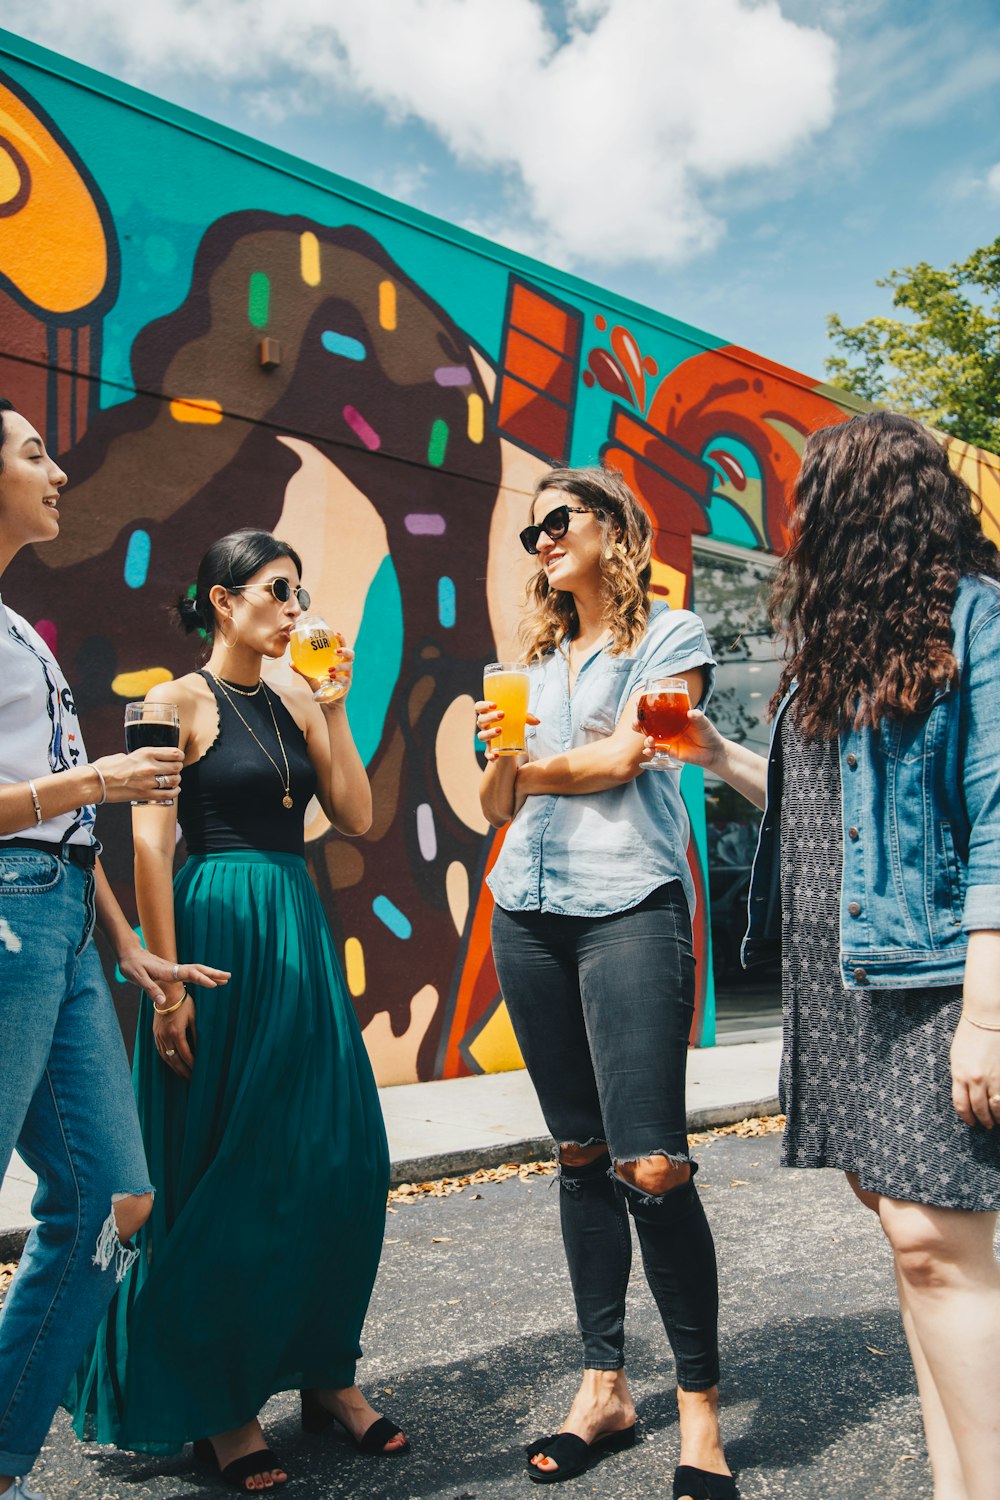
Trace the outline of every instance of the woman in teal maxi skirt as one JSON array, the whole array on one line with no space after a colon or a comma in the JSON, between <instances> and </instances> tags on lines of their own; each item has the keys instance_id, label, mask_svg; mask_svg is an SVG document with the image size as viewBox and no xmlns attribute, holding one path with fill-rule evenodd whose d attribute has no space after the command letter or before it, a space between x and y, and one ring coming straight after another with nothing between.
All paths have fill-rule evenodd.
<instances>
[{"instance_id":1,"label":"woman in teal maxi skirt","mask_svg":"<svg viewBox=\"0 0 1000 1500\"><path fill-rule=\"evenodd\" d=\"M281 656L308 596L299 584L299 557L267 533L238 531L214 545L201 564L194 598L180 601L181 619L214 637L207 668L152 690L147 701L177 703L185 758L178 812L189 852L170 893L176 814L146 805L135 809L136 882L145 939L164 954L193 950L233 975L221 999L195 1006L181 985L167 985L164 1005L142 1001L133 1073L155 1202L134 1269L123 1283L68 1399L78 1435L148 1453L171 1453L195 1439L196 1451L239 1488L271 1487L287 1475L265 1442L256 1416L272 1393L301 1389L304 1426L314 1432L338 1420L362 1452L396 1455L409 1446L397 1426L373 1411L354 1383L362 1328L382 1246L389 1158L374 1079L324 914L303 859L303 818L313 794L341 833L362 834L371 821L370 789L339 697L318 703L319 678L279 692L260 680L261 659ZM346 648L324 684L349 688L353 654Z\"/></svg>"}]
</instances>

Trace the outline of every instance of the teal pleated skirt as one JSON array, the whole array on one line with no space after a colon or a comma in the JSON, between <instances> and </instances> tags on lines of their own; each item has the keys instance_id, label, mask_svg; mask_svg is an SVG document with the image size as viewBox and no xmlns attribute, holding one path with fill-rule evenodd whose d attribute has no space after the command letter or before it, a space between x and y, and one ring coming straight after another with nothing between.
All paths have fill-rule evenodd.
<instances>
[{"instance_id":1,"label":"teal pleated skirt","mask_svg":"<svg viewBox=\"0 0 1000 1500\"><path fill-rule=\"evenodd\" d=\"M133 1077L156 1203L141 1237L140 1257L121 1286L66 1400L79 1436L149 1453L174 1452L188 1440L238 1427L254 1417L272 1394L286 1389L349 1386L354 1380L361 1333L383 1241L389 1155L374 1079L321 905L301 857L278 854L241 852L189 857L174 882L178 954L233 971L227 987L195 991L197 1040L192 1080L186 1084L164 1065L152 1045L151 1002L142 999Z\"/></svg>"}]
</instances>

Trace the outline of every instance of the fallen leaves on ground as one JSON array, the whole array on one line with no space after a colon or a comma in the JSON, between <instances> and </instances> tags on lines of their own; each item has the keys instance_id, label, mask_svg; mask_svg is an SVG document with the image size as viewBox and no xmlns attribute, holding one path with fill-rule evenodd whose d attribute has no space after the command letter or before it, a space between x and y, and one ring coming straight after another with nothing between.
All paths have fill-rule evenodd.
<instances>
[{"instance_id":1,"label":"fallen leaves on ground","mask_svg":"<svg viewBox=\"0 0 1000 1500\"><path fill-rule=\"evenodd\" d=\"M472 1173L422 1182L400 1184L388 1193L388 1203L408 1202L428 1197L445 1197L487 1183L501 1182L513 1178L547 1177L555 1175L556 1165L551 1159L526 1163L509 1162L495 1168L480 1169ZM733 1135L742 1138L764 1136L782 1132L785 1122L785 1115L748 1118L733 1124L690 1135L690 1144L700 1146L710 1144L716 1137ZM472 1197L478 1198L483 1195L476 1193Z\"/></svg>"},{"instance_id":2,"label":"fallen leaves on ground","mask_svg":"<svg viewBox=\"0 0 1000 1500\"><path fill-rule=\"evenodd\" d=\"M6 1292L17 1266L17 1262L11 1262L7 1263L0 1263L0 1295Z\"/></svg>"}]
</instances>

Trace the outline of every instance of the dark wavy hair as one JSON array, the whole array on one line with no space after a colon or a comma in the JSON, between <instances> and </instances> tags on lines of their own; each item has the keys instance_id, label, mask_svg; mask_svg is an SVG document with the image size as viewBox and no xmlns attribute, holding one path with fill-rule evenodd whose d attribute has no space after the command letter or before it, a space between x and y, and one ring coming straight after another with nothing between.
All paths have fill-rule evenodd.
<instances>
[{"instance_id":1,"label":"dark wavy hair","mask_svg":"<svg viewBox=\"0 0 1000 1500\"><path fill-rule=\"evenodd\" d=\"M1000 580L1000 554L979 526L980 502L950 467L944 447L918 422L889 412L872 412L812 433L805 442L791 523L791 543L775 574L769 610L772 625L786 642L787 660L771 706L771 713L794 680L799 684L793 713L807 738L833 738L847 727L876 727L883 718L899 718L926 711L935 693L957 678L950 616L961 577L977 574Z\"/></svg>"},{"instance_id":2,"label":"dark wavy hair","mask_svg":"<svg viewBox=\"0 0 1000 1500\"><path fill-rule=\"evenodd\" d=\"M0 396L0 473L3 469L2 450L5 439L3 416L4 411L13 411L16 409L12 402Z\"/></svg>"},{"instance_id":3,"label":"dark wavy hair","mask_svg":"<svg viewBox=\"0 0 1000 1500\"><path fill-rule=\"evenodd\" d=\"M217 541L210 547L201 560L195 586L176 600L175 615L187 634L201 629L207 636L213 636L215 628L215 611L209 596L212 587L218 584L228 588L240 587L269 562L286 557L293 562L301 579L302 569L300 557L293 548L266 531L244 528L228 534Z\"/></svg>"},{"instance_id":4,"label":"dark wavy hair","mask_svg":"<svg viewBox=\"0 0 1000 1500\"><path fill-rule=\"evenodd\" d=\"M576 469L552 469L538 479L534 489L531 513L542 491L561 491L567 498L566 504L575 502L592 510L602 529L602 571L607 607L607 622L612 632L611 655L633 650L645 633L650 605L648 590L651 576L652 523L619 471L596 466ZM564 637L572 638L580 626L572 593L551 588L544 568L540 566L527 585L527 597L532 609L521 630L527 660L535 661L552 651Z\"/></svg>"}]
</instances>

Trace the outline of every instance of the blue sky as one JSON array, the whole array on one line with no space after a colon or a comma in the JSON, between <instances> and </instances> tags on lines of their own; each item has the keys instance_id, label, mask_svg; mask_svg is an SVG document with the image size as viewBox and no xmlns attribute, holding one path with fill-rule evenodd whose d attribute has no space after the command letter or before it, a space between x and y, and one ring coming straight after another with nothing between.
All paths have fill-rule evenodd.
<instances>
[{"instance_id":1,"label":"blue sky","mask_svg":"<svg viewBox=\"0 0 1000 1500\"><path fill-rule=\"evenodd\" d=\"M1000 233L1000 4L997 0L828 0L823 6L800 0L301 0L285 9L268 0L145 0L5 0L3 22L9 30L449 220L463 224L728 340L822 378L828 312L856 321L888 308L888 296L874 285L892 266L957 260Z\"/></svg>"}]
</instances>

